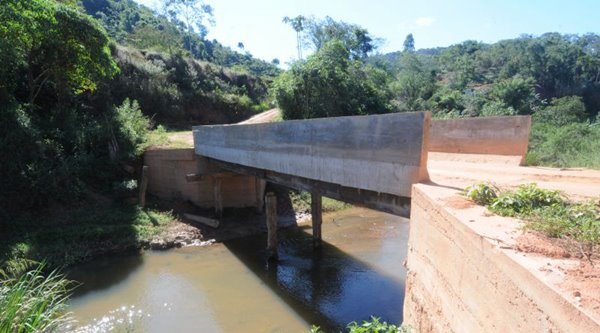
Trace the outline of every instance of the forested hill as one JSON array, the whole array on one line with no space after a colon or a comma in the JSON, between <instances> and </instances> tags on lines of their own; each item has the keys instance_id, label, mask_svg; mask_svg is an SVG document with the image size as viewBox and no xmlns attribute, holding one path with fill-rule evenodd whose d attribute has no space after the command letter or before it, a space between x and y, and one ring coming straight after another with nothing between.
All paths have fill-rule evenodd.
<instances>
[{"instance_id":1,"label":"forested hill","mask_svg":"<svg viewBox=\"0 0 600 333\"><path fill-rule=\"evenodd\" d=\"M416 50L409 47L401 51L369 57L368 62L393 74L396 80L396 100L401 108L413 110L425 109L434 111L440 116L465 116L515 114L533 114L551 105L570 108L571 112L564 112L562 116L580 120L587 119L593 120L600 110L600 36L592 33L580 36L549 33L539 36L524 35L519 38L504 40L491 44L474 41L469 41L443 48Z\"/></svg>"}]
</instances>

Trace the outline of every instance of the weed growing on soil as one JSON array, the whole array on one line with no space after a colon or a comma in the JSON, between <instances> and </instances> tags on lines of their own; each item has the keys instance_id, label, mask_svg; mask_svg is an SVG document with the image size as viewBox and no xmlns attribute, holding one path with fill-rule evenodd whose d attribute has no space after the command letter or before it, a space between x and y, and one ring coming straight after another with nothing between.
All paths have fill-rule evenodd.
<instances>
[{"instance_id":1,"label":"weed growing on soil","mask_svg":"<svg viewBox=\"0 0 600 333\"><path fill-rule=\"evenodd\" d=\"M549 237L571 240L576 242L581 253L589 259L593 254L597 254L600 243L600 204L591 201L582 203L571 202L559 191L541 189L534 183L522 185L514 190L502 192L486 183L482 183L471 186L465 190L465 195L472 200L480 204L486 205L491 211L502 216L518 217L526 221L524 229L537 231Z\"/></svg>"},{"instance_id":2,"label":"weed growing on soil","mask_svg":"<svg viewBox=\"0 0 600 333\"><path fill-rule=\"evenodd\" d=\"M464 194L470 199L478 204L483 205L488 205L494 202L495 199L497 199L497 194L499 190L495 185L485 182L487 183L480 183L467 187Z\"/></svg>"},{"instance_id":3,"label":"weed growing on soil","mask_svg":"<svg viewBox=\"0 0 600 333\"><path fill-rule=\"evenodd\" d=\"M516 190L504 192L495 198L489 208L496 213L505 216L514 216L523 215L528 216L533 215L535 211L543 207L550 207L555 206L568 205L567 200L563 197L559 191L548 190L539 188L535 183L520 185Z\"/></svg>"},{"instance_id":4,"label":"weed growing on soil","mask_svg":"<svg viewBox=\"0 0 600 333\"><path fill-rule=\"evenodd\" d=\"M356 322L352 322L347 325L347 332L350 333L409 333L413 331L410 328L405 326L400 326L389 324L385 321L381 322L379 318L375 317L371 317L371 319L367 321L364 321L360 324ZM323 331L317 326L312 326L310 333L323 333Z\"/></svg>"}]
</instances>

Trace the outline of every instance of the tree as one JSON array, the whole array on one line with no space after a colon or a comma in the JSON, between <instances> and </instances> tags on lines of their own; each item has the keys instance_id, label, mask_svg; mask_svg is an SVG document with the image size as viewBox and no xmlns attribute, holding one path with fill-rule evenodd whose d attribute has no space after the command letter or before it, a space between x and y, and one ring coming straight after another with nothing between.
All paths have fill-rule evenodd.
<instances>
[{"instance_id":1,"label":"tree","mask_svg":"<svg viewBox=\"0 0 600 333\"><path fill-rule=\"evenodd\" d=\"M209 31L204 24L205 18L210 24L214 24L213 15L213 9L210 5L206 4L204 0L166 0L163 6L163 10L173 23L181 26L188 35L197 34L203 40ZM187 36L184 41L187 45L187 49L192 53L193 46L189 36Z\"/></svg>"},{"instance_id":2,"label":"tree","mask_svg":"<svg viewBox=\"0 0 600 333\"><path fill-rule=\"evenodd\" d=\"M27 84L27 106L33 108L39 95L45 90L51 89L56 95L60 105L71 93L78 94L85 91L93 91L99 79L116 73L117 69L108 49L108 39L103 28L95 21L72 7L41 0L24 1L14 0L6 0L0 8L0 19L3 23L0 27L0 59L5 64L12 64L12 66L3 66L2 77L17 80L19 71L24 70ZM17 89L16 81L0 83L0 89Z\"/></svg>"},{"instance_id":3,"label":"tree","mask_svg":"<svg viewBox=\"0 0 600 333\"><path fill-rule=\"evenodd\" d=\"M404 42L403 45L403 51L406 52L414 52L415 50L415 42L412 33L409 33L406 37Z\"/></svg>"},{"instance_id":4,"label":"tree","mask_svg":"<svg viewBox=\"0 0 600 333\"><path fill-rule=\"evenodd\" d=\"M118 71L109 51L107 35L97 22L74 7L47 0L3 0L0 9L0 96L0 155L9 157L6 163L0 163L0 216L3 210L17 211L46 203L51 200L71 200L81 193L82 185L87 178L84 174L85 165L92 171L91 162L97 162L92 156L106 147L106 142L101 139L106 131L104 125L110 116L99 110L83 107L85 98L98 87L100 80L110 77Z\"/></svg>"},{"instance_id":5,"label":"tree","mask_svg":"<svg viewBox=\"0 0 600 333\"><path fill-rule=\"evenodd\" d=\"M304 24L306 20L305 16L300 15L293 18L286 16L283 19L283 23L290 24L292 27L296 32L297 41L297 45L298 59L301 60L302 58L302 33L304 30Z\"/></svg>"},{"instance_id":6,"label":"tree","mask_svg":"<svg viewBox=\"0 0 600 333\"><path fill-rule=\"evenodd\" d=\"M405 111L416 111L425 109L424 101L428 100L433 94L435 90L435 73L431 71L427 71L415 53L408 52L403 54L400 59L402 70L398 75L396 81L392 84L392 88L398 103L400 110Z\"/></svg>"},{"instance_id":7,"label":"tree","mask_svg":"<svg viewBox=\"0 0 600 333\"><path fill-rule=\"evenodd\" d=\"M273 88L277 102L282 111L284 119L297 119L383 113L390 111L391 107L388 102L390 97L387 90L387 83L378 71L355 60L350 59L350 53L343 43L337 39L327 43L319 50L305 61L295 63L290 70L281 75L275 82Z\"/></svg>"},{"instance_id":8,"label":"tree","mask_svg":"<svg viewBox=\"0 0 600 333\"><path fill-rule=\"evenodd\" d=\"M368 54L376 48L376 41L372 38L367 30L357 25L335 20L328 16L321 20L312 17L306 20L305 26L307 31L306 36L307 41L316 51L321 49L327 43L334 40L340 40L349 51L351 59L360 59L365 60Z\"/></svg>"}]
</instances>

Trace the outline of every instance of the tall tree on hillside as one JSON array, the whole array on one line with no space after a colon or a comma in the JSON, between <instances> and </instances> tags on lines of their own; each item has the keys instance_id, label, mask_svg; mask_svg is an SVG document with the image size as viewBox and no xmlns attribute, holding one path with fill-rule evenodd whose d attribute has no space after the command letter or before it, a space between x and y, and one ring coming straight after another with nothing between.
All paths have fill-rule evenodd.
<instances>
[{"instance_id":1,"label":"tall tree on hillside","mask_svg":"<svg viewBox=\"0 0 600 333\"><path fill-rule=\"evenodd\" d=\"M403 45L403 51L406 52L414 52L415 50L415 42L412 33L409 33L406 37L404 42Z\"/></svg>"},{"instance_id":2,"label":"tall tree on hillside","mask_svg":"<svg viewBox=\"0 0 600 333\"><path fill-rule=\"evenodd\" d=\"M204 24L206 19L210 24L214 24L213 13L213 8L203 0L165 0L163 7L164 11L171 21L179 25L189 34L198 34L201 39L205 38L208 32L206 25ZM192 53L192 45L191 41L187 41L188 50Z\"/></svg>"},{"instance_id":3,"label":"tall tree on hillside","mask_svg":"<svg viewBox=\"0 0 600 333\"><path fill-rule=\"evenodd\" d=\"M283 23L290 24L295 31L296 31L297 36L297 45L298 59L302 60L302 32L304 31L306 18L302 15L298 15L297 17L291 18L287 16L286 15L283 19Z\"/></svg>"},{"instance_id":4,"label":"tall tree on hillside","mask_svg":"<svg viewBox=\"0 0 600 333\"><path fill-rule=\"evenodd\" d=\"M307 19L305 24L307 32L306 37L309 44L317 51L321 49L326 43L335 40L340 40L348 50L352 59L365 59L372 50L376 49L376 41L372 38L367 30L357 25L335 20L328 16L323 19L317 19L313 17Z\"/></svg>"}]
</instances>

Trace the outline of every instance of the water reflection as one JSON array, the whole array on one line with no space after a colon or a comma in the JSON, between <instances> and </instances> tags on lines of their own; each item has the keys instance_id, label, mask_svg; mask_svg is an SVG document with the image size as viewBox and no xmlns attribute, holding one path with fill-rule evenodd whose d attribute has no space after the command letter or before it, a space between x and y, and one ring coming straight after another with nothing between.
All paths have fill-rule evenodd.
<instances>
[{"instance_id":1,"label":"water reflection","mask_svg":"<svg viewBox=\"0 0 600 333\"><path fill-rule=\"evenodd\" d=\"M311 324L317 324L327 330L338 330L351 321L366 319L372 314L392 323L401 323L405 273L401 264L406 254L407 223L404 219L381 213L360 209L352 209L336 214L324 216L323 229L324 242L321 251L313 250L309 226L281 231L280 260L275 263L266 261L265 235L253 236L203 248L188 248L164 252L153 252L117 259L104 259L79 268L71 276L82 282L83 286L74 299L71 309L81 321L88 322L122 306L134 306L147 314L129 331L150 332L178 331L235 332L276 331L295 332L307 331Z\"/></svg>"},{"instance_id":2,"label":"water reflection","mask_svg":"<svg viewBox=\"0 0 600 333\"><path fill-rule=\"evenodd\" d=\"M402 308L404 296L403 274L388 275L377 268L379 259L389 260L384 256L380 258L365 257L373 259L373 265L365 262L326 241L320 250L313 250L311 234L300 228L295 230L287 230L283 232L278 262L268 262L262 249L266 241L264 235L250 239L233 240L225 243L228 249L239 258L283 300L308 322L317 324L327 330L338 330L353 320L360 321L373 315L393 323L400 323L402 319ZM351 243L365 241L356 231L345 230L356 224L339 218L337 227L327 228L339 234L329 236L334 240L347 239L350 233ZM377 231L385 230L385 221L378 221L383 225L375 225ZM395 266L402 271L401 262L396 254ZM396 246L388 246L387 253L396 250ZM340 223L344 224L342 230L334 230L340 227ZM386 250L379 245L379 249ZM369 235L363 234L367 239Z\"/></svg>"}]
</instances>

